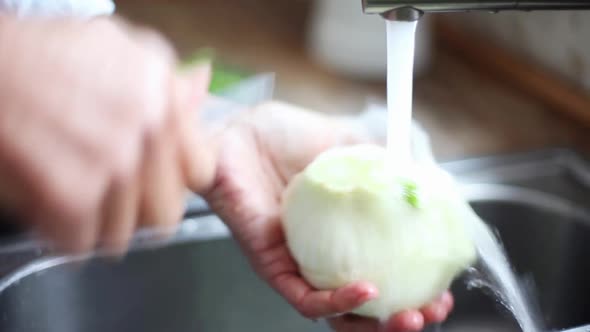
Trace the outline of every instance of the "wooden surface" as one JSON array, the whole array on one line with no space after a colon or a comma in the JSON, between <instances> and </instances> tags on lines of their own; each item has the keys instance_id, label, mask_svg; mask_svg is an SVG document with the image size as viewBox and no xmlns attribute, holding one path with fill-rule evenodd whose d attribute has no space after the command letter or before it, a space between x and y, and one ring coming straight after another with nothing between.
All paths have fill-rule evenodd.
<instances>
[{"instance_id":1,"label":"wooden surface","mask_svg":"<svg viewBox=\"0 0 590 332\"><path fill-rule=\"evenodd\" d=\"M124 1L118 2L120 14L159 30L172 40L181 54L186 54L198 47L215 47L226 61L256 71L271 71L277 74L276 97L294 103L326 113L352 113L360 111L369 97L383 98L385 94L385 83L354 80L329 71L315 64L307 55L305 47L306 23L310 2L303 0L203 0L199 1L179 0L174 2L156 2ZM432 138L436 156L444 160L479 155L528 150L549 147L569 147L589 152L590 133L575 121L551 111L545 103L474 70L444 49L437 49L430 73L415 82L415 118L425 126Z\"/></svg>"},{"instance_id":2,"label":"wooden surface","mask_svg":"<svg viewBox=\"0 0 590 332\"><path fill-rule=\"evenodd\" d=\"M499 47L483 36L474 33L460 28L451 17L440 16L435 21L436 41L439 46L450 52L459 59L468 63L478 72L491 78L495 79L524 94L543 103L554 111L562 113L583 124L590 130L590 95L584 89L556 74L552 73L529 60Z\"/></svg>"}]
</instances>

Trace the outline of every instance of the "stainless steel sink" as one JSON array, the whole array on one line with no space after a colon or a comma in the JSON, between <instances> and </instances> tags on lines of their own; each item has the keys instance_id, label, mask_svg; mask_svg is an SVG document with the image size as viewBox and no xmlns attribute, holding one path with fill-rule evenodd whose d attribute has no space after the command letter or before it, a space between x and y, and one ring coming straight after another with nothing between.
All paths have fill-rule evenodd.
<instances>
[{"instance_id":1,"label":"stainless steel sink","mask_svg":"<svg viewBox=\"0 0 590 332\"><path fill-rule=\"evenodd\" d=\"M226 238L180 244L131 254L124 261L116 263L96 259L82 266L59 265L28 277L0 294L0 331L42 332L96 331L189 332L273 332L330 331L323 323L315 323L301 318L277 295L255 276L232 239ZM444 163L445 167L459 176L466 192L478 214L497 228L518 271L534 280L544 317L549 327L555 329L575 326L590 322L590 220L589 207L590 183L586 174L590 167L584 159L568 151L555 150L522 155L491 157ZM461 279L452 286L456 296L456 309L441 331L519 331L513 319L492 299L478 290L467 290ZM198 204L189 209L189 215L203 215L202 207Z\"/></svg>"},{"instance_id":2,"label":"stainless steel sink","mask_svg":"<svg viewBox=\"0 0 590 332\"><path fill-rule=\"evenodd\" d=\"M590 165L586 159L569 151L554 150L528 154L499 157L490 157L447 163L446 168L460 176L465 192L476 212L496 229L518 274L528 285L539 304L544 325L551 330L559 330L590 323L590 262L587 258L590 252ZM453 289L456 299L456 309L448 321L443 325L442 330L450 332L477 331L520 331L514 319L496 300L478 289L468 290L463 279L454 283Z\"/></svg>"},{"instance_id":3,"label":"stainless steel sink","mask_svg":"<svg viewBox=\"0 0 590 332\"><path fill-rule=\"evenodd\" d=\"M533 283L533 292L540 304L546 325L554 329L562 329L581 325L590 322L590 264L587 257L590 257L590 232L588 226L590 218L573 215L565 211L549 211L544 208L510 201L502 201L495 199L484 199L473 204L478 214L493 224L499 232L512 262L520 276ZM455 313L445 325L445 331L520 331L511 316L491 297L484 294L478 289L468 291L464 282L458 281L453 285L453 291L456 296L457 304Z\"/></svg>"}]
</instances>

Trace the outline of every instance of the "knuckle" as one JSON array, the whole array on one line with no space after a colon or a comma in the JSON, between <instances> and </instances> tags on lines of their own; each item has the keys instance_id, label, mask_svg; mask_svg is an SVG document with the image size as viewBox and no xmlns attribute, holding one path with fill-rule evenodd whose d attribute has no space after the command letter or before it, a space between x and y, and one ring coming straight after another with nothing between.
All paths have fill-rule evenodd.
<instances>
[{"instance_id":1,"label":"knuckle","mask_svg":"<svg viewBox=\"0 0 590 332\"><path fill-rule=\"evenodd\" d=\"M172 66L151 55L142 57L141 63L134 69L137 83L130 91L126 101L139 123L146 123L150 126L160 126L167 121L171 110L171 92L170 88L172 71Z\"/></svg>"},{"instance_id":2,"label":"knuckle","mask_svg":"<svg viewBox=\"0 0 590 332\"><path fill-rule=\"evenodd\" d=\"M111 180L117 185L122 185L132 180L135 176L138 170L140 154L138 144L130 143L131 146L124 146L116 147L109 158L111 158Z\"/></svg>"},{"instance_id":3,"label":"knuckle","mask_svg":"<svg viewBox=\"0 0 590 332\"><path fill-rule=\"evenodd\" d=\"M95 218L101 204L104 191L103 180L107 177L96 174L96 172L91 172L92 179L88 179L84 187L77 181L63 181L61 187L55 189L53 196L53 206L58 215L62 216L61 220L55 222L61 222L63 226L78 227L80 223L86 223Z\"/></svg>"},{"instance_id":4,"label":"knuckle","mask_svg":"<svg viewBox=\"0 0 590 332\"><path fill-rule=\"evenodd\" d=\"M138 130L129 126L121 126L120 128L116 128L108 133L107 137L100 142L100 146L92 160L96 160L94 168L91 172L95 173L94 175L98 177L105 177L104 181L108 182L125 183L134 175L139 164L140 153L140 135Z\"/></svg>"},{"instance_id":5,"label":"knuckle","mask_svg":"<svg viewBox=\"0 0 590 332\"><path fill-rule=\"evenodd\" d=\"M117 21L112 19L106 18L99 18L89 21L86 25L87 29L91 32L106 38L107 37L111 38L116 37L119 39L124 36L124 34L121 28L121 24Z\"/></svg>"},{"instance_id":6,"label":"knuckle","mask_svg":"<svg viewBox=\"0 0 590 332\"><path fill-rule=\"evenodd\" d=\"M142 32L139 38L142 56L138 66L143 68L146 73L157 74L160 78L164 78L168 79L168 75L172 72L175 60L175 54L165 39L155 32Z\"/></svg>"},{"instance_id":7,"label":"knuckle","mask_svg":"<svg viewBox=\"0 0 590 332\"><path fill-rule=\"evenodd\" d=\"M78 195L78 198L74 198L72 194L67 196L57 197L54 205L53 206L54 214L57 218L54 222L67 229L78 228L79 225L85 222L85 219L89 217L93 212L92 204L82 195Z\"/></svg>"},{"instance_id":8,"label":"knuckle","mask_svg":"<svg viewBox=\"0 0 590 332\"><path fill-rule=\"evenodd\" d=\"M141 130L140 139L144 150L148 153L152 153L154 150L157 143L158 142L163 131L163 124L158 122L146 122Z\"/></svg>"},{"instance_id":9,"label":"knuckle","mask_svg":"<svg viewBox=\"0 0 590 332\"><path fill-rule=\"evenodd\" d=\"M163 34L156 30L148 27L141 27L136 30L136 39L144 50L149 54L156 55L151 59L159 59L159 61L163 60L171 64L175 61L176 54L174 49L168 40Z\"/></svg>"},{"instance_id":10,"label":"knuckle","mask_svg":"<svg viewBox=\"0 0 590 332\"><path fill-rule=\"evenodd\" d=\"M149 67L152 68L142 73L141 86L136 89L135 94L132 98L131 102L134 108L139 114L138 118L140 122L145 124L149 127L155 127L152 129L159 129L167 122L171 112L171 108L169 104L170 98L167 87L168 82L166 79L167 73L157 71L154 67Z\"/></svg>"}]
</instances>

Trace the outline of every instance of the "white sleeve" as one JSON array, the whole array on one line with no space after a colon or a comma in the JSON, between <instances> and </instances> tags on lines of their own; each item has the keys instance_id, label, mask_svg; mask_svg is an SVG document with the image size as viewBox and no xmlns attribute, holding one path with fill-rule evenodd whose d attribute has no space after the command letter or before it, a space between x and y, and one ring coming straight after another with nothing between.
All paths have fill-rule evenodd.
<instances>
[{"instance_id":1,"label":"white sleeve","mask_svg":"<svg viewBox=\"0 0 590 332\"><path fill-rule=\"evenodd\" d=\"M103 15L111 15L115 9L115 3L111 0L0 0L0 12L6 12L11 13L20 17L27 16L43 16L48 17L65 16L86 18Z\"/></svg>"}]
</instances>

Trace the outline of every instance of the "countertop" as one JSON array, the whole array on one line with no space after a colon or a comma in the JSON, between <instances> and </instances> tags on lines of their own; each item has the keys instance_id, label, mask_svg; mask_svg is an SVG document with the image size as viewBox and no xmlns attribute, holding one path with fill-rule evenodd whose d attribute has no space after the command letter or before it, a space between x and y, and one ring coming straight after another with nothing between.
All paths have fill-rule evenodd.
<instances>
[{"instance_id":1,"label":"countertop","mask_svg":"<svg viewBox=\"0 0 590 332\"><path fill-rule=\"evenodd\" d=\"M171 39L180 54L185 55L200 47L213 47L226 62L255 71L270 71L276 73L276 98L326 113L353 113L361 110L369 97L385 98L385 82L370 82L352 79L330 71L314 63L306 51L305 42L306 26L310 3L305 0L250 0L230 1L208 0L196 1L180 0L173 3L131 1L118 3L118 13L136 22L153 27ZM415 81L414 116L431 135L434 151L439 161L473 156L533 150L548 147L563 147L576 149L585 153L590 152L590 133L574 121L549 110L539 102L518 94L499 83L478 74L442 49L436 49L433 64L428 73Z\"/></svg>"}]
</instances>

